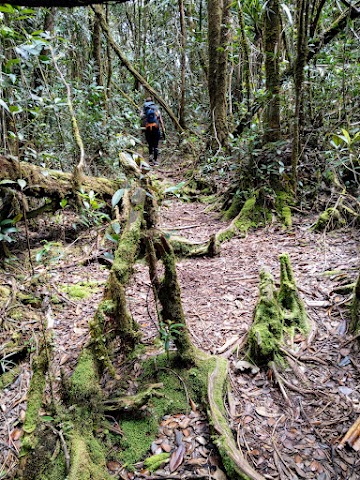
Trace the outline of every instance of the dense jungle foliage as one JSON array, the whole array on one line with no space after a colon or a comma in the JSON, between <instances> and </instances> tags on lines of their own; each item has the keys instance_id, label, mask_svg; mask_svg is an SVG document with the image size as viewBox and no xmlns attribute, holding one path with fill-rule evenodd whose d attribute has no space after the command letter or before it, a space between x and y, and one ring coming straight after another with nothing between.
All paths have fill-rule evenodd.
<instances>
[{"instance_id":1,"label":"dense jungle foliage","mask_svg":"<svg viewBox=\"0 0 360 480\"><path fill-rule=\"evenodd\" d=\"M237 170L239 177L246 176L242 167L252 159L252 172L262 182L289 184L294 192L298 186L303 194L320 188L322 180L331 184L335 174L344 187L357 187L359 180L359 71L358 26L359 6L341 2L265 2L254 0L242 2L198 1L182 2L138 1L107 5L105 15L113 39L123 55L174 111L186 131L179 137L171 133L172 149L184 148L186 144L196 145L197 163L204 174ZM34 9L3 4L0 8L1 62L1 152L45 167L71 170L77 158L77 146L73 135L64 80L70 86L74 112L85 147L87 170L93 174L118 175L117 153L127 148L136 149L142 139L138 113L147 92L124 64L102 33L99 18L90 7L69 9L64 8ZM256 189L257 184L247 179L241 189ZM169 131L172 123L164 112Z\"/></svg>"}]
</instances>

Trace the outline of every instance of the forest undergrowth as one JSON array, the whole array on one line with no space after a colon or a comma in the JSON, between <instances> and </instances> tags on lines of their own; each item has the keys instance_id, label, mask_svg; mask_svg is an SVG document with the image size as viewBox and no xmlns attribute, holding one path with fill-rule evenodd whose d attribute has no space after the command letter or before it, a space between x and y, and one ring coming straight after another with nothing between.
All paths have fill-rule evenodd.
<instances>
[{"instance_id":1,"label":"forest undergrowth","mask_svg":"<svg viewBox=\"0 0 360 480\"><path fill-rule=\"evenodd\" d=\"M263 479L295 479L300 478L357 480L360 461L358 451L341 444L341 440L360 415L360 386L359 342L348 333L350 295L340 287L356 281L359 262L359 231L350 227L319 233L310 230L316 217L295 212L292 227L285 229L275 220L265 228L249 231L246 236L236 236L222 245L218 256L177 259L177 268L184 310L193 343L203 351L228 358L230 367L230 390L223 400L238 450ZM71 375L83 347L89 340L88 321L92 319L100 301L108 275L109 263L102 240L105 229L97 228L82 232L74 241L67 238L67 230L75 220L72 213L64 213L60 223L49 217L29 223L32 263L25 248L11 251L16 256L1 273L0 309L2 316L1 344L12 354L1 355L1 377L0 478L15 478L19 462L19 455L32 363L40 336L44 334L44 317L53 331L53 357L51 363L52 391L46 391L46 407L40 413L44 423L52 429L51 401L60 385L61 375ZM130 459L120 460L121 441L108 444L107 474L123 479L192 478L226 479L225 469L217 455L202 406L190 402L191 409L161 419L159 431L148 452L148 456L164 455L156 466L140 462L131 469L122 468ZM260 271L265 268L271 272L278 287L280 280L279 254L289 254L298 287L312 326L310 337L295 333L286 358L288 362L280 367L271 369L250 363L242 347L251 325L258 296ZM228 224L206 203L187 201L171 192L160 208L159 229L201 243ZM133 277L126 292L132 317L141 325L142 344L158 352L166 345L159 325L148 272L141 260L135 265ZM135 358L130 366L123 363L123 353L119 346L115 360L116 378L104 374L101 386L110 395L127 368L127 393L136 392L140 366ZM153 172L158 181L172 182L180 176L164 160ZM109 434L122 439L126 425L121 426L109 412L108 424L98 431L99 436ZM188 392L180 378L180 391ZM67 426L63 425L61 430L66 438ZM172 351L171 340L166 346Z\"/></svg>"}]
</instances>

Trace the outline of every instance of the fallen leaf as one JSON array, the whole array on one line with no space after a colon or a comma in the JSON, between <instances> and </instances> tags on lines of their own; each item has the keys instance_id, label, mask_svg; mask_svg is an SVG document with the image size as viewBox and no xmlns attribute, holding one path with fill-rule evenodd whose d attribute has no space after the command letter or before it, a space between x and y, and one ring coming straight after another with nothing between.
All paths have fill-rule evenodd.
<instances>
[{"instance_id":1,"label":"fallen leaf","mask_svg":"<svg viewBox=\"0 0 360 480\"><path fill-rule=\"evenodd\" d=\"M278 417L279 415L278 413L274 413L270 412L263 407L261 406L257 407L256 406L255 410L258 415L265 417L272 417L270 418Z\"/></svg>"},{"instance_id":2,"label":"fallen leaf","mask_svg":"<svg viewBox=\"0 0 360 480\"><path fill-rule=\"evenodd\" d=\"M13 441L15 441L19 440L22 434L22 429L18 428L16 428L11 432L10 436Z\"/></svg>"},{"instance_id":3,"label":"fallen leaf","mask_svg":"<svg viewBox=\"0 0 360 480\"><path fill-rule=\"evenodd\" d=\"M169 468L171 473L172 473L177 470L177 469L182 463L184 459L185 450L185 446L181 443L177 448L172 454L170 458Z\"/></svg>"},{"instance_id":4,"label":"fallen leaf","mask_svg":"<svg viewBox=\"0 0 360 480\"><path fill-rule=\"evenodd\" d=\"M213 478L215 480L227 480L227 476L225 474L220 468L216 467L216 470L212 472L211 473L211 478Z\"/></svg>"},{"instance_id":5,"label":"fallen leaf","mask_svg":"<svg viewBox=\"0 0 360 480\"><path fill-rule=\"evenodd\" d=\"M119 462L114 461L111 461L107 462L107 467L110 471L115 472L117 472L120 468L121 466Z\"/></svg>"},{"instance_id":6,"label":"fallen leaf","mask_svg":"<svg viewBox=\"0 0 360 480\"><path fill-rule=\"evenodd\" d=\"M205 465L207 461L205 458L199 457L200 458L195 458L191 459L186 462L187 465L198 466Z\"/></svg>"}]
</instances>

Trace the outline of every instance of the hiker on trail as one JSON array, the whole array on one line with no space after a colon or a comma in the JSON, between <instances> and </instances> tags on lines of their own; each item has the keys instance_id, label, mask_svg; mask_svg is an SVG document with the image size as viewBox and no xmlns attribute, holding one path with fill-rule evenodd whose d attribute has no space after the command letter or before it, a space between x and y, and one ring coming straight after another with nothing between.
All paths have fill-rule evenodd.
<instances>
[{"instance_id":1,"label":"hiker on trail","mask_svg":"<svg viewBox=\"0 0 360 480\"><path fill-rule=\"evenodd\" d=\"M145 137L148 144L149 152L149 162L156 164L157 159L158 155L158 146L160 138L160 129L161 127L163 141L165 138L165 130L164 125L161 114L159 109L153 101L151 97L150 97L145 100L141 114L142 126L145 131Z\"/></svg>"}]
</instances>

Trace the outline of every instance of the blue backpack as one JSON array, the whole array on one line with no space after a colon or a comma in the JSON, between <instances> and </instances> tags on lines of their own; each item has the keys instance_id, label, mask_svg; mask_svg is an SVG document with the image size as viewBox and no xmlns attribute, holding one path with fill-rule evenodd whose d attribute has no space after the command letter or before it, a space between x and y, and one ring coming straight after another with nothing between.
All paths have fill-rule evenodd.
<instances>
[{"instance_id":1,"label":"blue backpack","mask_svg":"<svg viewBox=\"0 0 360 480\"><path fill-rule=\"evenodd\" d=\"M146 125L145 123L146 128L148 128L152 129L153 127L158 128L159 126L159 121L154 107L156 106L152 105L146 109Z\"/></svg>"}]
</instances>

